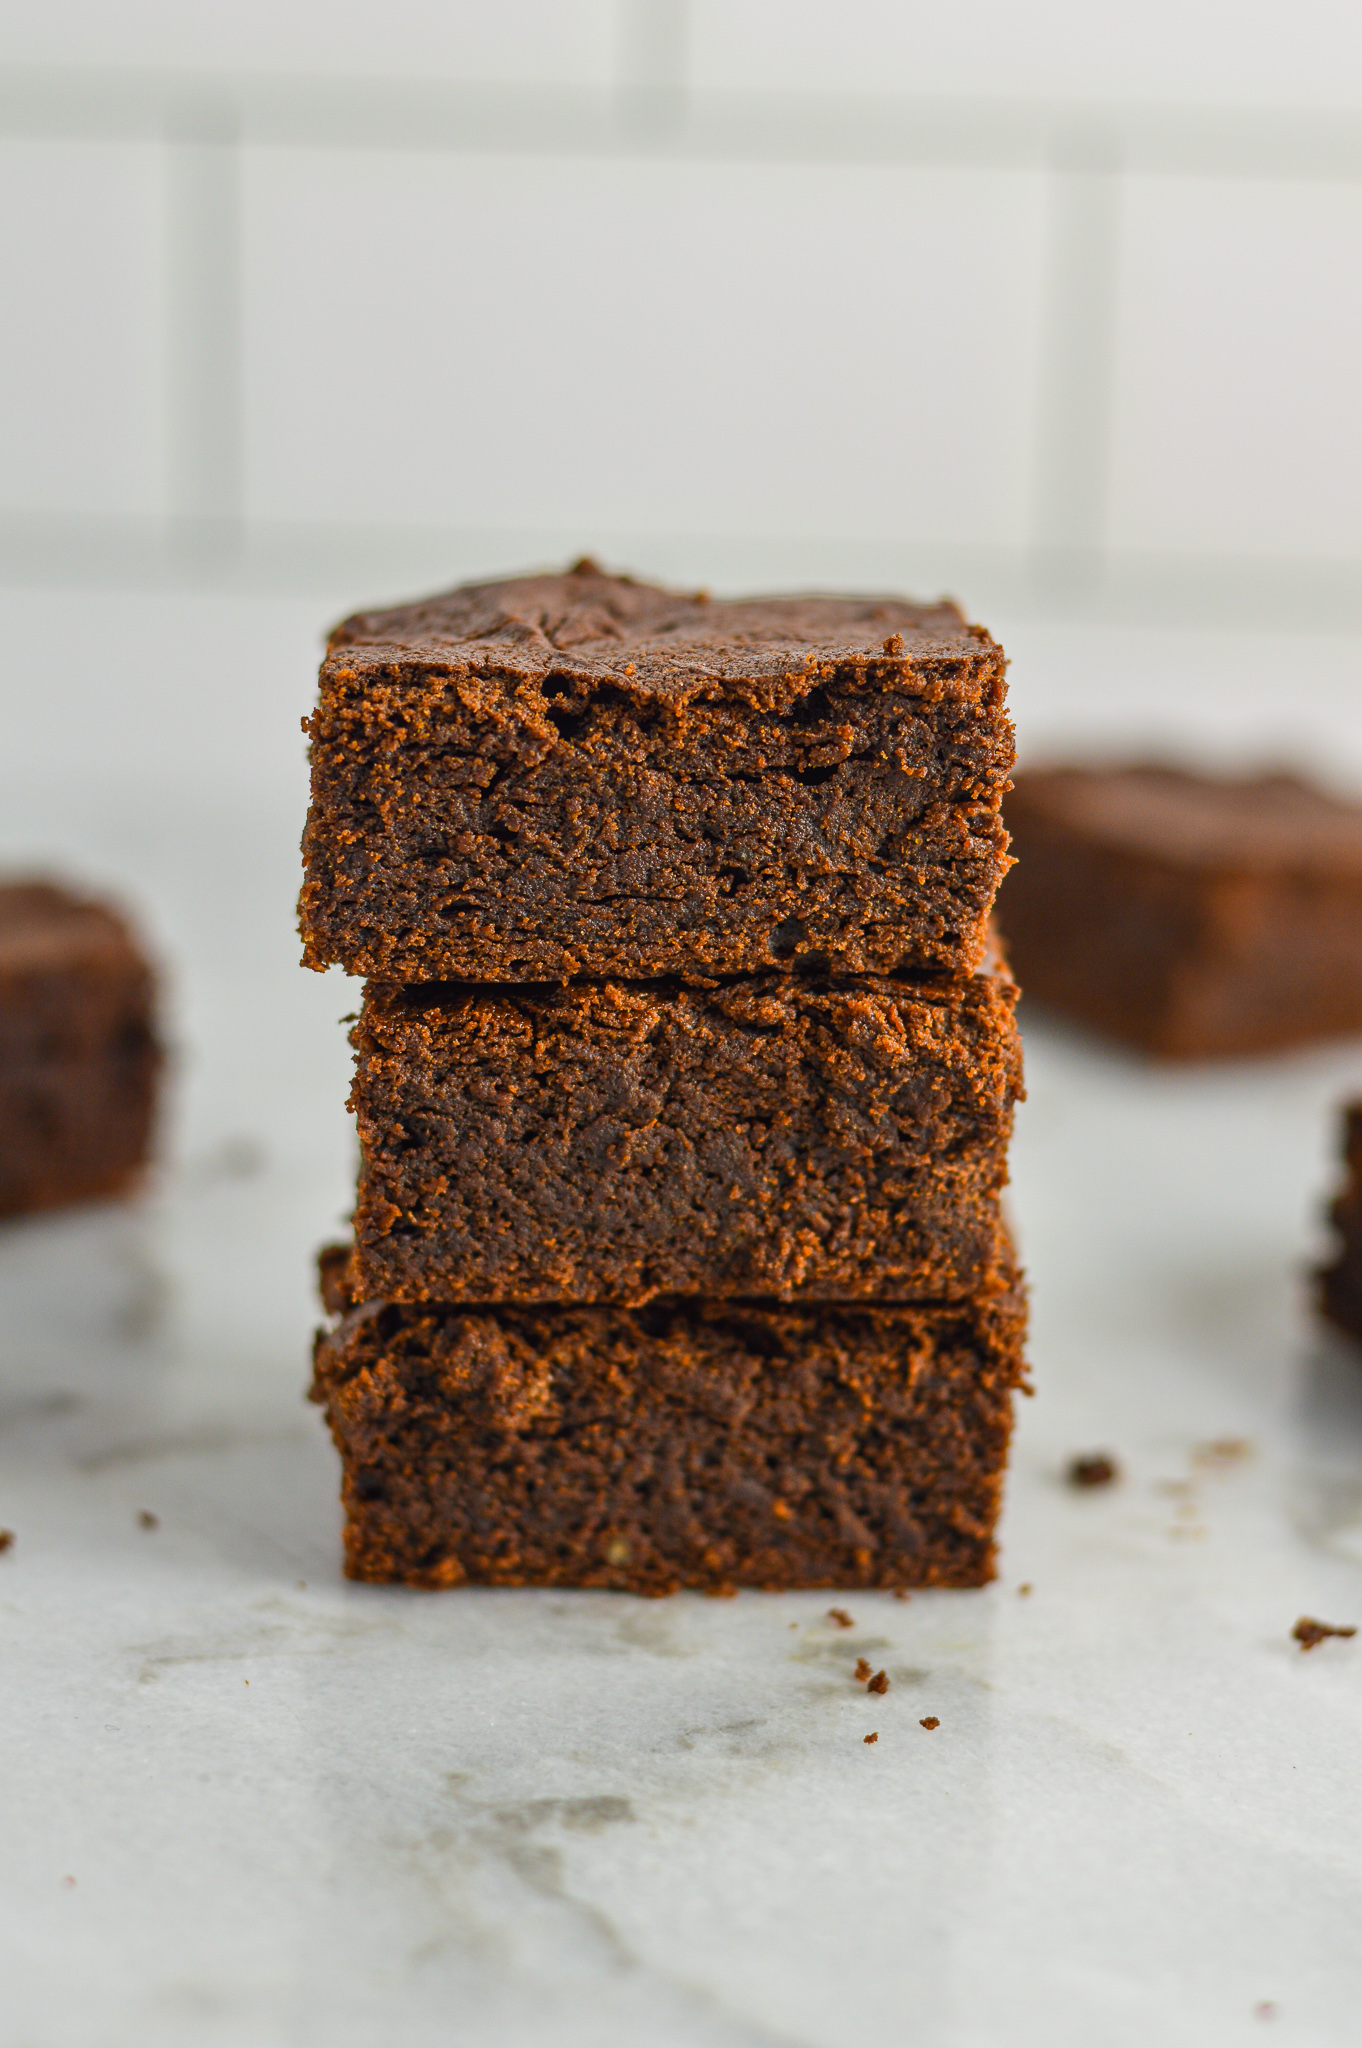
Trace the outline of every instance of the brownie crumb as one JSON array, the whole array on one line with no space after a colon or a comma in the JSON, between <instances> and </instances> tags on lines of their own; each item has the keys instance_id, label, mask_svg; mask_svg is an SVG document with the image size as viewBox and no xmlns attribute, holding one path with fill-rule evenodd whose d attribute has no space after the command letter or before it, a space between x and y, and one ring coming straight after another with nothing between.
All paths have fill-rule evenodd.
<instances>
[{"instance_id":1,"label":"brownie crumb","mask_svg":"<svg viewBox=\"0 0 1362 2048\"><path fill-rule=\"evenodd\" d=\"M866 1745L877 1743L878 1739L878 1731L874 1731L864 1736L863 1740Z\"/></svg>"},{"instance_id":2,"label":"brownie crumb","mask_svg":"<svg viewBox=\"0 0 1362 2048\"><path fill-rule=\"evenodd\" d=\"M855 1625L853 1619L845 1609L840 1607L834 1607L828 1610L828 1618L840 1628L849 1629Z\"/></svg>"},{"instance_id":3,"label":"brownie crumb","mask_svg":"<svg viewBox=\"0 0 1362 2048\"><path fill-rule=\"evenodd\" d=\"M155 1530L159 1528L159 1518L154 1512L144 1509L138 1512L137 1518L138 1526L145 1530Z\"/></svg>"},{"instance_id":4,"label":"brownie crumb","mask_svg":"<svg viewBox=\"0 0 1362 2048\"><path fill-rule=\"evenodd\" d=\"M1023 1582L1017 1587L1018 1597L1025 1598L1031 1596L1033 1589L1033 1583L1029 1582Z\"/></svg>"},{"instance_id":5,"label":"brownie crumb","mask_svg":"<svg viewBox=\"0 0 1362 2048\"><path fill-rule=\"evenodd\" d=\"M920 1718L920 1724L925 1730L932 1731L938 1728L940 1724L939 1718L933 1715Z\"/></svg>"},{"instance_id":6,"label":"brownie crumb","mask_svg":"<svg viewBox=\"0 0 1362 2048\"><path fill-rule=\"evenodd\" d=\"M1357 1634L1357 1627L1348 1625L1339 1626L1326 1623L1312 1617L1301 1616L1291 1632L1303 1651L1311 1650L1328 1637L1352 1638Z\"/></svg>"},{"instance_id":7,"label":"brownie crumb","mask_svg":"<svg viewBox=\"0 0 1362 2048\"><path fill-rule=\"evenodd\" d=\"M1075 1488L1084 1489L1104 1487L1115 1483L1120 1475L1118 1462L1110 1454L1104 1453L1079 1454L1072 1458L1067 1468L1068 1483Z\"/></svg>"},{"instance_id":8,"label":"brownie crumb","mask_svg":"<svg viewBox=\"0 0 1362 2048\"><path fill-rule=\"evenodd\" d=\"M881 1669L866 1681L866 1689L869 1693L883 1695L890 1689L890 1682L885 1671Z\"/></svg>"},{"instance_id":9,"label":"brownie crumb","mask_svg":"<svg viewBox=\"0 0 1362 2048\"><path fill-rule=\"evenodd\" d=\"M906 1588L898 1587L893 1590L893 1596L896 1601L903 1602L907 1602L912 1598L910 1593Z\"/></svg>"},{"instance_id":10,"label":"brownie crumb","mask_svg":"<svg viewBox=\"0 0 1362 2048\"><path fill-rule=\"evenodd\" d=\"M873 1668L869 1661L863 1657L858 1657L855 1668L854 1675L857 1681L864 1683L871 1678Z\"/></svg>"},{"instance_id":11,"label":"brownie crumb","mask_svg":"<svg viewBox=\"0 0 1362 2048\"><path fill-rule=\"evenodd\" d=\"M8 1550L14 1545L15 1535L13 1531L8 1529L0 1529L0 1553Z\"/></svg>"},{"instance_id":12,"label":"brownie crumb","mask_svg":"<svg viewBox=\"0 0 1362 2048\"><path fill-rule=\"evenodd\" d=\"M1254 1446L1248 1439L1231 1437L1211 1440L1196 1447L1191 1455L1193 1464L1204 1469L1220 1469L1242 1463L1254 1455Z\"/></svg>"}]
</instances>

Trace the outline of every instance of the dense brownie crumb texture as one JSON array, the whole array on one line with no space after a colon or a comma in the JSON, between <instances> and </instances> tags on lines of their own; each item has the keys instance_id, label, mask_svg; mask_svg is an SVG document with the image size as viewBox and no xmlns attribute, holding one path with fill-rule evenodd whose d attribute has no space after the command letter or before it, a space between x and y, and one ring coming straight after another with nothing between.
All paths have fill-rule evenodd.
<instances>
[{"instance_id":1,"label":"dense brownie crumb texture","mask_svg":"<svg viewBox=\"0 0 1362 2048\"><path fill-rule=\"evenodd\" d=\"M368 977L352 1038L361 1162L353 1244L326 1253L313 1385L343 1458L347 1571L373 1581L607 1586L651 1594L689 1587L977 1585L993 1574L993 1531L1023 1354L1024 1300L1001 1210L1009 1138L1022 1080L1012 978L989 934L989 910L1008 857L999 808L1013 756L999 648L950 606L833 597L716 602L608 576L586 562L567 574L473 587L337 628L322 670L301 910L307 960Z\"/></svg>"},{"instance_id":2,"label":"dense brownie crumb texture","mask_svg":"<svg viewBox=\"0 0 1362 2048\"><path fill-rule=\"evenodd\" d=\"M1342 1116L1343 1183L1330 1207L1329 1214L1336 1236L1335 1254L1329 1263L1317 1274L1318 1300L1322 1315L1362 1345L1362 1100L1346 1104Z\"/></svg>"},{"instance_id":3,"label":"dense brownie crumb texture","mask_svg":"<svg viewBox=\"0 0 1362 2048\"><path fill-rule=\"evenodd\" d=\"M0 882L0 1216L11 1216L118 1195L132 1187L148 1159L153 1133L156 1087L162 1059L154 1022L155 984L150 965L126 918L115 907L45 879L15 878Z\"/></svg>"},{"instance_id":4,"label":"dense brownie crumb texture","mask_svg":"<svg viewBox=\"0 0 1362 2048\"><path fill-rule=\"evenodd\" d=\"M313 791L305 838L301 918L306 964L394 982L455 978L492 981L742 973L807 956L855 971L971 971L983 957L989 908L1007 861L1000 806L1014 755L1001 648L948 604L922 607L891 598L778 597L732 602L660 589L581 564L574 573L466 587L417 605L351 617L333 632L310 729Z\"/></svg>"},{"instance_id":5,"label":"dense brownie crumb texture","mask_svg":"<svg viewBox=\"0 0 1362 2048\"><path fill-rule=\"evenodd\" d=\"M1191 1059L1259 1053L1320 1039L1362 1033L1362 808L1288 774L1216 778L1158 765L1060 767L1019 773L1005 809L1018 862L999 896L998 919L1019 978L1031 997L1106 1035L1162 1058Z\"/></svg>"},{"instance_id":6,"label":"dense brownie crumb texture","mask_svg":"<svg viewBox=\"0 0 1362 2048\"><path fill-rule=\"evenodd\" d=\"M358 1055L352 1105L358 1115L362 1165L355 1223L357 1274L370 1295L413 1300L642 1302L657 1294L699 1293L815 1299L953 1299L972 1292L997 1257L999 1200L1021 1071L1011 977L982 974L947 985L775 973L709 988L614 983L560 987L371 989L353 1035Z\"/></svg>"},{"instance_id":7,"label":"dense brownie crumb texture","mask_svg":"<svg viewBox=\"0 0 1362 2048\"><path fill-rule=\"evenodd\" d=\"M1021 1383L1025 1306L1012 1284L967 1304L801 1308L736 1302L658 1301L638 1310L612 1306L468 1309L371 1302L350 1308L316 1342L314 1396L324 1403L345 1464L346 1568L352 1577L437 1586L468 1582L612 1587L650 1593L729 1584L847 1588L982 1584L993 1575L993 1540L1015 1388ZM341 1307L337 1286L345 1254L332 1254L331 1301Z\"/></svg>"}]
</instances>

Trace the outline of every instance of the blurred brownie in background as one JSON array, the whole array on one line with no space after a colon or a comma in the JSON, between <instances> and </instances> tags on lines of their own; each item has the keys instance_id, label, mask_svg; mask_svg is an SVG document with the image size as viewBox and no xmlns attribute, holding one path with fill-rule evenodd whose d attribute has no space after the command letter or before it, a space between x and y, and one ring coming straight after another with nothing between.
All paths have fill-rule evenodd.
<instances>
[{"instance_id":1,"label":"blurred brownie in background","mask_svg":"<svg viewBox=\"0 0 1362 2048\"><path fill-rule=\"evenodd\" d=\"M1362 1344L1362 1100L1346 1105L1343 1112L1343 1155L1346 1171L1345 1183L1331 1205L1330 1214L1338 1239L1335 1259L1317 1274L1319 1307L1324 1317Z\"/></svg>"},{"instance_id":2,"label":"blurred brownie in background","mask_svg":"<svg viewBox=\"0 0 1362 2048\"><path fill-rule=\"evenodd\" d=\"M1033 1000L1123 1042L1166 1059L1190 1059L1258 1053L1362 1031L1362 809L1282 772L1235 779L1197 775L1166 766L1072 766L1018 773L1005 812L1018 864L1000 890L997 917L1018 980Z\"/></svg>"},{"instance_id":3,"label":"blurred brownie in background","mask_svg":"<svg viewBox=\"0 0 1362 2048\"><path fill-rule=\"evenodd\" d=\"M154 1025L155 984L152 970L124 918L107 903L87 898L46 880L17 878L0 884L0 1215L16 1215L115 1195L128 1187L149 1155L161 1054Z\"/></svg>"}]
</instances>

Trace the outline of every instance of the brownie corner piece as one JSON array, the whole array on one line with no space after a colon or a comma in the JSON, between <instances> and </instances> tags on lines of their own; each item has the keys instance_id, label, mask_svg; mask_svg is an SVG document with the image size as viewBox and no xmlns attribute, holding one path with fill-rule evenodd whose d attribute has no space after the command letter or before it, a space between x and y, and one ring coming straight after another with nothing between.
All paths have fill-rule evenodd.
<instances>
[{"instance_id":1,"label":"brownie corner piece","mask_svg":"<svg viewBox=\"0 0 1362 2048\"><path fill-rule=\"evenodd\" d=\"M970 972L983 955L985 922L1007 858L999 807L1014 757L1001 648L950 605L918 606L896 598L716 599L658 588L581 565L574 572L465 587L421 603L346 620L332 637L311 729L312 786L300 911L305 963L390 982L734 974L819 958L854 971Z\"/></svg>"},{"instance_id":2,"label":"brownie corner piece","mask_svg":"<svg viewBox=\"0 0 1362 2048\"><path fill-rule=\"evenodd\" d=\"M1332 1258L1314 1274L1318 1313L1357 1343L1362 1345L1362 1099L1345 1104L1341 1113L1344 1180L1328 1210L1336 1238Z\"/></svg>"},{"instance_id":3,"label":"brownie corner piece","mask_svg":"<svg viewBox=\"0 0 1362 2048\"><path fill-rule=\"evenodd\" d=\"M792 1309L767 1304L658 1302L644 1308L467 1309L370 1303L351 1308L317 1341L315 1389L342 1457L346 1570L352 1578L413 1584L601 1587L657 1596L682 1588L980 1586L994 1574L994 1531L1012 1419L1012 1391L1022 1382L1025 1309L1019 1281L1009 1277L995 1290L963 1304Z\"/></svg>"},{"instance_id":4,"label":"brownie corner piece","mask_svg":"<svg viewBox=\"0 0 1362 2048\"><path fill-rule=\"evenodd\" d=\"M125 916L109 904L39 877L0 881L0 1215L16 1215L115 1196L133 1185L149 1156L162 1055L155 1027L156 986L152 969Z\"/></svg>"},{"instance_id":5,"label":"brownie corner piece","mask_svg":"<svg viewBox=\"0 0 1362 2048\"><path fill-rule=\"evenodd\" d=\"M1027 997L1119 1041L1164 1059L1227 1058L1362 1032L1362 808L1286 773L1218 777L1154 763L1074 765L1019 772L1005 809L1017 862L999 892L998 921Z\"/></svg>"}]
</instances>

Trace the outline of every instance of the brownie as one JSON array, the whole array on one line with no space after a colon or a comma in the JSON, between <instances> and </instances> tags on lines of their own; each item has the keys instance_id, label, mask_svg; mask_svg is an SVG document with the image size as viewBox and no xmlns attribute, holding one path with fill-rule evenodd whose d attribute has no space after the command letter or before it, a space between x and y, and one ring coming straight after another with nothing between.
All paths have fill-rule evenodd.
<instances>
[{"instance_id":1,"label":"brownie","mask_svg":"<svg viewBox=\"0 0 1362 2048\"><path fill-rule=\"evenodd\" d=\"M1257 1053L1362 1030L1362 810L1284 773L1219 779L1161 765L1070 767L1021 772L1006 807L1017 863L1001 891L997 914L1018 978L1031 998L1134 1047L1171 1059Z\"/></svg>"},{"instance_id":2,"label":"brownie","mask_svg":"<svg viewBox=\"0 0 1362 2048\"><path fill-rule=\"evenodd\" d=\"M361 1169L355 1222L357 1283L367 1297L414 1302L643 1302L659 1294L826 1299L948 1299L975 1293L996 1261L1006 1150L1022 1078L1012 979L1003 971L941 984L775 971L705 988L666 982L474 987L369 985L353 1036Z\"/></svg>"},{"instance_id":3,"label":"brownie","mask_svg":"<svg viewBox=\"0 0 1362 2048\"><path fill-rule=\"evenodd\" d=\"M857 972L971 972L984 956L986 917L1007 862L1000 806L1014 756L1001 648L948 603L924 607L893 598L774 597L733 602L656 588L579 563L574 571L464 587L422 603L350 617L333 632L309 729L313 780L300 911L305 964L396 983L452 979L500 982L748 973L803 958Z\"/></svg>"},{"instance_id":4,"label":"brownie","mask_svg":"<svg viewBox=\"0 0 1362 2048\"><path fill-rule=\"evenodd\" d=\"M313 1397L323 1404L344 1465L345 1570L353 1578L433 1586L469 1583L613 1588L652 1595L690 1588L979 1586L994 1574L994 1529L1012 1417L1012 1392L1022 1381L1023 1300L1017 1282L968 1303L821 1307L659 1300L646 1306L510 1308L365 1304L349 1309L316 1343ZM333 1263L328 1286L335 1305L343 1267Z\"/></svg>"},{"instance_id":5,"label":"brownie","mask_svg":"<svg viewBox=\"0 0 1362 2048\"><path fill-rule=\"evenodd\" d=\"M44 880L16 879L0 885L0 1215L13 1215L116 1195L132 1184L148 1157L161 1056L153 1023L154 984L151 970L125 919L112 907Z\"/></svg>"},{"instance_id":6,"label":"brownie","mask_svg":"<svg viewBox=\"0 0 1362 2048\"><path fill-rule=\"evenodd\" d=\"M1362 1344L1362 1100L1346 1105L1343 1112L1343 1134L1344 1184L1330 1206L1329 1216L1337 1235L1335 1257L1316 1275L1320 1313Z\"/></svg>"}]
</instances>

